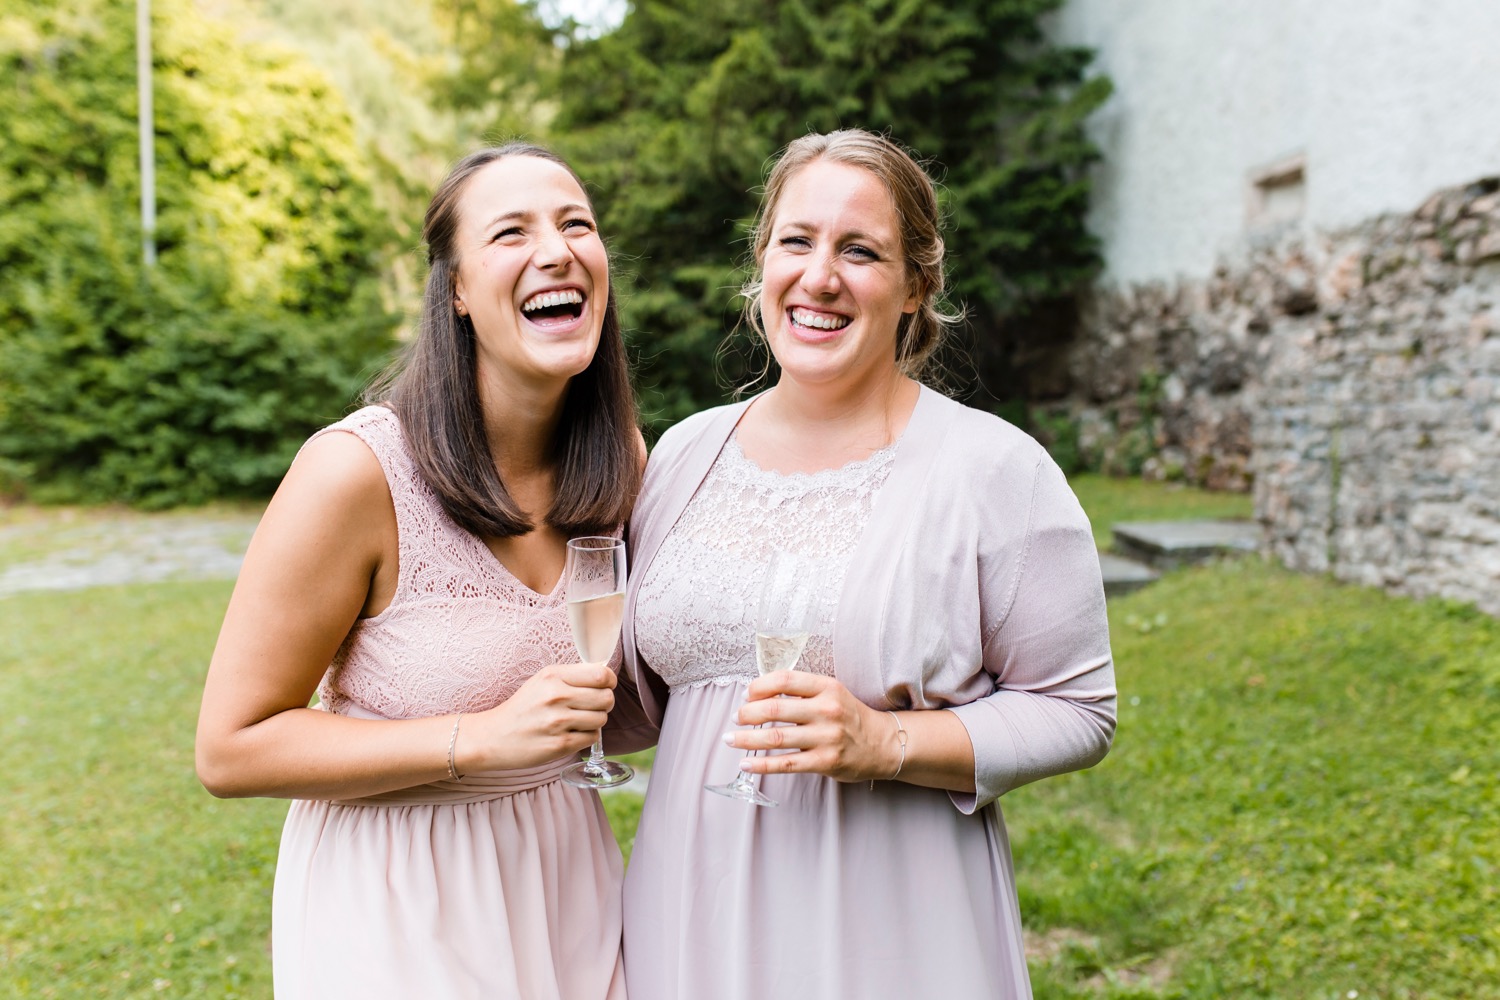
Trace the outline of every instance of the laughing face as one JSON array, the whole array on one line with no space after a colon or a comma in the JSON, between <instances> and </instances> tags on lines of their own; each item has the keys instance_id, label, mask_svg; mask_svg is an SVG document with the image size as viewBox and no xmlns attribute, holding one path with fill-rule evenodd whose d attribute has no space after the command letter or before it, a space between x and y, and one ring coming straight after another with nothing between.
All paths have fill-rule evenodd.
<instances>
[{"instance_id":1,"label":"laughing face","mask_svg":"<svg viewBox=\"0 0 1500 1000\"><path fill-rule=\"evenodd\" d=\"M880 179L865 168L819 159L802 168L788 179L775 208L763 260L760 310L770 347L785 375L804 383L843 383L850 386L895 375L897 330L902 315L914 312L919 304L905 266L895 205Z\"/></svg>"},{"instance_id":2,"label":"laughing face","mask_svg":"<svg viewBox=\"0 0 1500 1000\"><path fill-rule=\"evenodd\" d=\"M608 301L608 260L587 197L573 176L561 165L536 157L514 154L488 164L470 178L458 202L456 308L473 322L481 384L550 387L563 383L589 366L597 346Z\"/></svg>"}]
</instances>

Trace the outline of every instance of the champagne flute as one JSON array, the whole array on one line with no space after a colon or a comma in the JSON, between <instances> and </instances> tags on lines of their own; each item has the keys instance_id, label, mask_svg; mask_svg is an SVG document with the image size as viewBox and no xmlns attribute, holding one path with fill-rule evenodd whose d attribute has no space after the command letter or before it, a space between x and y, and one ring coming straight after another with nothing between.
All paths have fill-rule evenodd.
<instances>
[{"instance_id":1,"label":"champagne flute","mask_svg":"<svg viewBox=\"0 0 1500 1000\"><path fill-rule=\"evenodd\" d=\"M814 627L819 603L819 575L811 563L794 554L778 551L772 554L760 596L755 637L757 668L761 676L777 671L795 669ZM707 791L761 806L775 806L779 803L758 790L754 775L741 770L731 782L721 785L704 785ZM747 751L745 757L753 756L755 751Z\"/></svg>"},{"instance_id":2,"label":"champagne flute","mask_svg":"<svg viewBox=\"0 0 1500 1000\"><path fill-rule=\"evenodd\" d=\"M626 554L624 540L612 537L590 536L568 540L564 573L568 616L576 648L583 663L602 664L608 662L619 640L624 604L626 576ZM633 769L623 763L604 759L602 733L592 744L588 760L568 766L562 773L562 780L572 785L588 788L608 788L628 782L634 775Z\"/></svg>"}]
</instances>

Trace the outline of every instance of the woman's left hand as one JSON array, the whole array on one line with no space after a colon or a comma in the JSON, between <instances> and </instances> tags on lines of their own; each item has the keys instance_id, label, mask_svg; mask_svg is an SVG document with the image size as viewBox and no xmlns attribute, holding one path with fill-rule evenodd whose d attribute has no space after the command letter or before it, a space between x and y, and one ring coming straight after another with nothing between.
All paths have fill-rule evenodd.
<instances>
[{"instance_id":1,"label":"woman's left hand","mask_svg":"<svg viewBox=\"0 0 1500 1000\"><path fill-rule=\"evenodd\" d=\"M737 722L748 727L775 722L760 729L739 729L726 734L727 744L743 750L796 750L800 752L746 758L741 767L752 773L817 773L845 782L890 778L897 771L899 752L895 720L887 713L870 708L832 677L798 671L780 671L756 679L749 687L746 703L738 710Z\"/></svg>"}]
</instances>

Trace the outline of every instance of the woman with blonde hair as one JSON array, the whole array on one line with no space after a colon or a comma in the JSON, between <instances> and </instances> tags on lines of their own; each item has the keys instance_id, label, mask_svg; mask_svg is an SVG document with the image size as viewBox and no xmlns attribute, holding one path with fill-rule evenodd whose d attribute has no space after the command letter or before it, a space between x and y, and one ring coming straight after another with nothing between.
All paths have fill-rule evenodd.
<instances>
[{"instance_id":1,"label":"woman with blonde hair","mask_svg":"<svg viewBox=\"0 0 1500 1000\"><path fill-rule=\"evenodd\" d=\"M748 401L697 414L668 431L653 452L631 528L634 574L627 598L625 657L648 714L661 725L660 745L625 887L626 967L631 993L654 1000L1030 996L1015 886L998 797L1024 783L1099 762L1112 742L1116 699L1099 565L1088 522L1058 468L1034 440L997 417L955 403L917 381L952 319L942 311L943 250L934 185L914 159L886 137L848 129L791 142L770 174L752 242L757 278L746 290L750 318L763 333L780 373L773 387ZM806 560L823 599L798 669L756 677L755 610L769 562L786 551ZM771 809L704 792L739 768L757 776Z\"/></svg>"}]
</instances>

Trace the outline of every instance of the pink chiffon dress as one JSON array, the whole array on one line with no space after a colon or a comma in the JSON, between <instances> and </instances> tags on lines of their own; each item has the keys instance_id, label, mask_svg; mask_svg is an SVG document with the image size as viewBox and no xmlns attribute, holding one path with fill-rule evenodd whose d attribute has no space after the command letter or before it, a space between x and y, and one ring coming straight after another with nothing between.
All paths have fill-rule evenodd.
<instances>
[{"instance_id":1,"label":"pink chiffon dress","mask_svg":"<svg viewBox=\"0 0 1500 1000\"><path fill-rule=\"evenodd\" d=\"M279 1000L409 1000L416 997L536 1000L624 1000L621 958L621 856L596 793L557 780L572 756L537 768L470 775L353 801L293 801L285 823L275 877L272 940L275 993ZM486 710L501 702L543 665L576 661L560 582L551 594L537 594L513 577L477 537L454 524L417 471L391 410L369 406L318 433L352 432L369 446L385 471L398 521L400 566L395 596L384 612L357 623L338 651L319 689L322 709L360 718L401 719Z\"/></svg>"}]
</instances>

